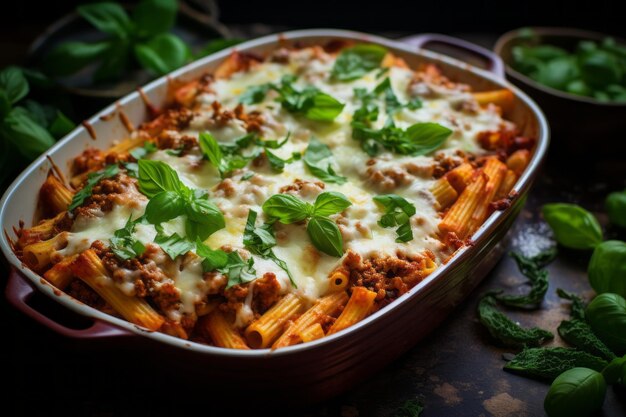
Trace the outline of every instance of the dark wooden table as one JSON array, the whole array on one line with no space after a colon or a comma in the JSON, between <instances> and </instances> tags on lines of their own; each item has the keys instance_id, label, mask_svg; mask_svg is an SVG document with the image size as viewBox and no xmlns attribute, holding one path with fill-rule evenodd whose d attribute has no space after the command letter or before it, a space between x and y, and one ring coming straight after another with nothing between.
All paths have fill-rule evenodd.
<instances>
[{"instance_id":1,"label":"dark wooden table","mask_svg":"<svg viewBox=\"0 0 626 417\"><path fill-rule=\"evenodd\" d=\"M512 291L525 291L524 280L511 259L505 256L479 287L468 298L437 330L402 357L346 393L324 403L288 412L292 416L393 416L398 407L408 400L420 400L425 406L424 417L441 416L479 416L508 417L543 416L543 400L549 385L504 372L502 354L511 350L496 346L477 320L476 307L481 294L492 288L502 288ZM177 378L164 380L158 376L158 362L136 367L132 365L141 359L141 351L102 346L96 351L56 335L15 312L2 298L0 302L0 329L3 347L0 359L3 380L9 387L0 394L3 415L28 416L104 416L217 415L227 415L230 407L199 388L200 395L177 389ZM591 170L575 170L554 145L548 162L523 211L508 236L508 248L529 254L552 243L549 230L538 215L541 204L558 201L578 202L595 211L605 225L607 220L601 212L603 198L609 191L626 187L624 173L611 177L611 183ZM550 267L550 289L541 310L530 312L511 312L511 316L524 325L538 325L556 333L557 326L568 314L568 305L556 298L555 289L559 287L591 297L585 271L590 253L562 250ZM602 417L626 416L626 394L609 389ZM494 37L468 36L472 40L488 45ZM625 239L624 231L608 229L607 236ZM276 393L274 414L280 414L280 393ZM563 344L557 335L551 345ZM261 25L256 31L269 30ZM47 309L55 307L46 302ZM245 392L240 395L245 402Z\"/></svg>"}]
</instances>

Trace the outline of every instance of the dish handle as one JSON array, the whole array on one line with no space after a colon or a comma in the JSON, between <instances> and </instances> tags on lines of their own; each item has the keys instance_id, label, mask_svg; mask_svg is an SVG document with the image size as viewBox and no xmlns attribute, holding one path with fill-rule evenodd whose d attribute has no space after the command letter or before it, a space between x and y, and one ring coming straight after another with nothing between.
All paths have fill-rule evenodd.
<instances>
[{"instance_id":1,"label":"dish handle","mask_svg":"<svg viewBox=\"0 0 626 417\"><path fill-rule=\"evenodd\" d=\"M50 318L28 303L29 299L36 293L36 289L14 268L11 267L5 293L8 302L21 312L42 325L66 337L83 340L92 339L131 337L136 337L133 333L106 322L97 319L87 318L93 322L88 327L79 329L71 328Z\"/></svg>"},{"instance_id":2,"label":"dish handle","mask_svg":"<svg viewBox=\"0 0 626 417\"><path fill-rule=\"evenodd\" d=\"M428 45L438 44L447 46L458 50L477 58L486 63L486 69L502 79L505 79L505 71L502 59L495 53L486 48L465 40L441 34L433 33L414 35L398 39L398 41L414 46L419 49L428 49Z\"/></svg>"}]
</instances>

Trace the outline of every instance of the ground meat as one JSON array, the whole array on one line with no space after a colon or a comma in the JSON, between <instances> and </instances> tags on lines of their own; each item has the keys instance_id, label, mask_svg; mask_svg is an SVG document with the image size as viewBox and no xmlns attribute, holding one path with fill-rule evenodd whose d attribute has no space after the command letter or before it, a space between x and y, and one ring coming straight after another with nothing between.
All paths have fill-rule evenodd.
<instances>
[{"instance_id":1,"label":"ground meat","mask_svg":"<svg viewBox=\"0 0 626 417\"><path fill-rule=\"evenodd\" d=\"M94 290L82 281L78 279L74 279L69 285L65 292L69 295L94 308L100 310L104 309L107 304Z\"/></svg>"},{"instance_id":2,"label":"ground meat","mask_svg":"<svg viewBox=\"0 0 626 417\"><path fill-rule=\"evenodd\" d=\"M140 131L146 132L151 137L157 137L162 132L166 130L171 130L180 131L186 129L189 125L195 114L189 109L182 107L177 109L169 109L154 120L144 123L139 127Z\"/></svg>"},{"instance_id":3,"label":"ground meat","mask_svg":"<svg viewBox=\"0 0 626 417\"><path fill-rule=\"evenodd\" d=\"M444 153L437 153L434 158L436 163L433 174L434 178L439 178L459 165L463 162L463 158L451 156Z\"/></svg>"},{"instance_id":4,"label":"ground meat","mask_svg":"<svg viewBox=\"0 0 626 417\"><path fill-rule=\"evenodd\" d=\"M256 313L262 314L278 301L280 297L280 285L278 282L274 273L268 272L254 282L253 293L253 311Z\"/></svg>"},{"instance_id":5,"label":"ground meat","mask_svg":"<svg viewBox=\"0 0 626 417\"><path fill-rule=\"evenodd\" d=\"M180 134L180 132L172 130L164 130L158 135L157 140L157 145L159 149L170 149L181 150L180 157L186 154L197 145L197 141L195 137L188 135L184 135Z\"/></svg>"},{"instance_id":6,"label":"ground meat","mask_svg":"<svg viewBox=\"0 0 626 417\"><path fill-rule=\"evenodd\" d=\"M399 187L410 185L414 178L405 169L395 166L381 168L377 167L377 162L375 159L373 164L369 165L365 172L365 176L368 183L374 188L380 191L391 191Z\"/></svg>"},{"instance_id":7,"label":"ground meat","mask_svg":"<svg viewBox=\"0 0 626 417\"><path fill-rule=\"evenodd\" d=\"M320 181L309 181L300 179L296 179L293 183L282 187L279 190L280 193L284 193L299 196L306 198L313 198L320 194L325 188L325 184Z\"/></svg>"},{"instance_id":8,"label":"ground meat","mask_svg":"<svg viewBox=\"0 0 626 417\"><path fill-rule=\"evenodd\" d=\"M254 111L246 113L242 104L238 104L233 110L224 109L220 102L214 100L211 105L212 111L213 109L212 119L216 127L222 127L229 123L232 119L237 119L243 122L247 131L250 132L260 132L263 124L264 120L260 112Z\"/></svg>"},{"instance_id":9,"label":"ground meat","mask_svg":"<svg viewBox=\"0 0 626 417\"><path fill-rule=\"evenodd\" d=\"M84 202L82 206L76 209L76 215L91 216L94 210L100 210L103 212L111 211L115 203L122 204L127 202L128 198L124 196L129 193L139 195L137 189L137 180L125 174L121 173L113 177L102 180L92 188L92 193Z\"/></svg>"},{"instance_id":10,"label":"ground meat","mask_svg":"<svg viewBox=\"0 0 626 417\"><path fill-rule=\"evenodd\" d=\"M342 264L350 274L350 284L354 286L363 286L377 293L376 300L378 307L384 306L406 292L428 275L424 270L426 258L432 258L432 254L419 255L408 257L402 255L382 257L373 257L369 259L364 259L358 254L349 250Z\"/></svg>"},{"instance_id":11,"label":"ground meat","mask_svg":"<svg viewBox=\"0 0 626 417\"><path fill-rule=\"evenodd\" d=\"M105 166L105 153L101 150L93 148L88 148L82 152L82 154L76 157L73 162L72 171L73 175L78 175L87 172L95 171L100 169Z\"/></svg>"},{"instance_id":12,"label":"ground meat","mask_svg":"<svg viewBox=\"0 0 626 417\"><path fill-rule=\"evenodd\" d=\"M411 96L418 96L426 98L435 98L445 94L471 91L468 85L453 82L442 74L441 70L435 64L426 64L414 73L414 77L409 85L409 92Z\"/></svg>"}]
</instances>

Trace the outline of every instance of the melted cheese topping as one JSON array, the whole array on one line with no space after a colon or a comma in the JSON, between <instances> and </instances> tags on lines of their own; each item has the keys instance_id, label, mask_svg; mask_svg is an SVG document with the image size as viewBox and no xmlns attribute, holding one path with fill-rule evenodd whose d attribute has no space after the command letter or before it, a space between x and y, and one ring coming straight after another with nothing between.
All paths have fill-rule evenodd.
<instances>
[{"instance_id":1,"label":"melted cheese topping","mask_svg":"<svg viewBox=\"0 0 626 417\"><path fill-rule=\"evenodd\" d=\"M262 136L268 140L281 140L291 131L290 140L280 149L273 150L279 157L287 159L295 152L304 153L310 137L314 136L330 147L333 155L331 162L338 173L349 179L344 185L326 184L323 191L338 191L347 196L352 203L343 215L330 216L341 225L345 249L354 251L364 256L420 253L427 249L437 254L440 244L436 236L439 218L430 189L432 185L433 156L406 156L384 152L372 160L352 137L351 116L362 104L354 95L355 87L371 91L388 75L398 100L405 104L420 90L411 85L413 71L402 68L392 68L382 77L377 78L376 70L353 82L335 82L328 79L335 58L305 49L291 52L287 64L269 62L261 63L250 71L235 73L228 79L217 80L211 86L212 92L200 95L197 99L198 108L188 128L180 133L197 137L199 133L208 130L220 143L231 143L247 133L243 122L234 118L219 128L211 127L212 102L218 100L224 109L232 109L239 104L240 95L249 87L280 80L286 74L298 75L295 85L301 88L311 84L345 104L344 109L334 122L314 122L286 111L274 99L276 94L271 91L261 103L245 106L246 112L259 111L264 120ZM271 196L298 179L313 182L320 181L307 170L302 160L288 164L283 173L275 173L266 168L248 166L222 182L217 171L196 149L182 157L170 155L164 151L153 152L148 158L165 162L176 171L186 186L209 191L212 200L224 213L226 227L213 234L206 242L212 249L228 245L233 248L243 249L243 232L249 209L257 211L260 221L265 221L261 205ZM404 129L417 122L435 122L451 129L453 133L439 151L450 155L459 150L480 154L484 152L478 145L476 137L479 132L498 129L503 121L494 109L478 109L474 113L458 111L458 102L474 100L470 93L431 86L439 94L421 97L422 107L415 110L404 108L392 116L396 125ZM298 289L291 286L288 275L272 261L254 255L254 266L259 277L268 272L275 273L283 292L297 291L312 301L326 292L328 274L343 261L318 251L313 247L303 224L280 225L276 227L277 245L274 249L275 255L287 263ZM137 219L145 209L145 201L132 207L116 206L108 213L97 213L88 218L77 218L71 231L68 247L62 251L67 256L85 250L96 239L107 244L114 231L123 227L130 216ZM405 198L416 207L417 213L412 219L414 239L406 243L396 243L396 228L384 228L378 225L382 212L372 197L390 191ZM198 260L182 266L171 278L180 293L181 307L168 315L173 319L184 313L191 313L207 292ZM382 171L397 169L403 170L408 179L407 184L382 193L369 178L368 167ZM134 236L145 245L151 243L157 235L153 225L138 224ZM241 325L250 321L252 313L250 305L254 288L252 285L247 300L239 310L236 321ZM167 234L176 232L184 236L184 217L163 224ZM299 198L312 202L320 191L311 187L298 191ZM380 114L372 127L382 128L387 118L380 96ZM242 173L251 170L257 173L249 179L241 180Z\"/></svg>"}]
</instances>

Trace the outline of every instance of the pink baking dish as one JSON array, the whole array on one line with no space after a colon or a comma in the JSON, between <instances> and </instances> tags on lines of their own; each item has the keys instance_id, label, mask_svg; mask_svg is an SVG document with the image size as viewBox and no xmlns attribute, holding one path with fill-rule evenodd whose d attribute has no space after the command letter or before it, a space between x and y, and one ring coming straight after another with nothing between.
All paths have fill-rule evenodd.
<instances>
[{"instance_id":1,"label":"pink baking dish","mask_svg":"<svg viewBox=\"0 0 626 417\"><path fill-rule=\"evenodd\" d=\"M262 54L283 43L316 44L336 39L364 41L383 45L406 60L412 66L426 62L437 63L451 79L471 84L476 91L506 87L515 94L515 111L507 116L521 128L524 135L536 138L537 142L531 162L514 188L518 195L508 209L494 213L473 236L473 244L459 251L450 261L392 304L348 329L313 342L272 351L268 349L245 351L218 348L187 341L160 333L151 333L132 324L89 307L56 290L22 264L12 251L8 238L13 236L12 228L23 221L28 225L33 221L39 189L51 164L47 156L63 170L68 171L67 162L88 146L108 147L112 141L128 134L121 117L103 117L122 111L135 126L148 118L146 107L139 93L132 93L88 120L95 133L95 142L86 127L77 128L27 168L11 185L0 202L0 223L5 231L0 238L2 252L12 266L6 293L8 300L19 310L62 335L103 345L121 344L143 356L153 356L185 371L204 375L205 385L215 380L218 387L228 381L237 383L237 392L246 392L246 396L280 391L281 400L296 404L320 400L338 394L408 350L433 329L471 292L502 255L501 242L522 207L548 147L549 131L544 115L534 102L518 89L504 80L501 62L487 51L463 41L439 35L422 35L400 42L362 33L339 30L318 29L296 31L267 36L238 45L237 50ZM166 98L168 79L187 80L212 71L231 50L225 50L195 62L141 88L151 102L159 106ZM36 292L41 292L76 314L91 320L92 325L85 329L72 329L52 320L29 304L29 298ZM488 59L491 67L489 71L424 49L425 43L444 43Z\"/></svg>"}]
</instances>

